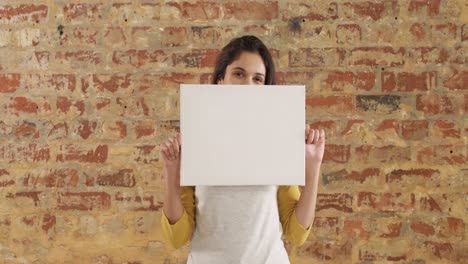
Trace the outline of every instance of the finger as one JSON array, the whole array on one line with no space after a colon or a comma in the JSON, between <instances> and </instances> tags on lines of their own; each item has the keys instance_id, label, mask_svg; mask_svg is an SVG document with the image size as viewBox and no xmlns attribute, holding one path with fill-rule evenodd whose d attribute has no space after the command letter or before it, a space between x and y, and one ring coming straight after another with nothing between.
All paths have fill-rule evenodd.
<instances>
[{"instance_id":1,"label":"finger","mask_svg":"<svg viewBox=\"0 0 468 264\"><path fill-rule=\"evenodd\" d=\"M167 151L171 159L175 158L174 157L174 154L170 143L167 141L166 140L165 144L167 148Z\"/></svg>"},{"instance_id":2,"label":"finger","mask_svg":"<svg viewBox=\"0 0 468 264\"><path fill-rule=\"evenodd\" d=\"M172 149L173 149L175 157L177 158L179 153L179 150L177 140L175 138L171 138Z\"/></svg>"},{"instance_id":3,"label":"finger","mask_svg":"<svg viewBox=\"0 0 468 264\"><path fill-rule=\"evenodd\" d=\"M180 131L177 135L177 138L176 136L179 146L181 146L182 142L181 134Z\"/></svg>"},{"instance_id":4,"label":"finger","mask_svg":"<svg viewBox=\"0 0 468 264\"><path fill-rule=\"evenodd\" d=\"M318 141L320 134L319 130L316 129L315 132L313 142L315 145Z\"/></svg>"},{"instance_id":5,"label":"finger","mask_svg":"<svg viewBox=\"0 0 468 264\"><path fill-rule=\"evenodd\" d=\"M161 143L160 146L160 155L165 159L169 159L169 154L168 156L166 145L165 147L164 143Z\"/></svg>"},{"instance_id":6,"label":"finger","mask_svg":"<svg viewBox=\"0 0 468 264\"><path fill-rule=\"evenodd\" d=\"M314 136L314 132L316 132L312 129L311 129L308 136L307 140L307 144L311 144Z\"/></svg>"},{"instance_id":7,"label":"finger","mask_svg":"<svg viewBox=\"0 0 468 264\"><path fill-rule=\"evenodd\" d=\"M325 140L325 133L324 129L321 129L320 138L319 137L319 142L324 142Z\"/></svg>"},{"instance_id":8,"label":"finger","mask_svg":"<svg viewBox=\"0 0 468 264\"><path fill-rule=\"evenodd\" d=\"M309 136L310 129L310 125L308 124L306 125L305 134L305 138L307 141L308 134Z\"/></svg>"}]
</instances>

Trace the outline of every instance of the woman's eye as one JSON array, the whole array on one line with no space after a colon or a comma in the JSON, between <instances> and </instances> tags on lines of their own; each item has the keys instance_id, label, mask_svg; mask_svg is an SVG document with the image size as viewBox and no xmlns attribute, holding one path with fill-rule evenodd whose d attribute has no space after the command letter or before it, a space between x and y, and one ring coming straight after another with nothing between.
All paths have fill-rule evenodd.
<instances>
[{"instance_id":1,"label":"woman's eye","mask_svg":"<svg viewBox=\"0 0 468 264\"><path fill-rule=\"evenodd\" d=\"M237 76L241 76L244 74L241 72L235 72L234 75Z\"/></svg>"}]
</instances>

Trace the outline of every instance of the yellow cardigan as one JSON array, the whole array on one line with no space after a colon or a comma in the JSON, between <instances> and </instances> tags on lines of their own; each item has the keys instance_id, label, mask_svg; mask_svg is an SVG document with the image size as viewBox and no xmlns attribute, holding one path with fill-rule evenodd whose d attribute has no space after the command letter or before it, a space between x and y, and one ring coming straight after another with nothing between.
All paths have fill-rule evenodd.
<instances>
[{"instance_id":1,"label":"yellow cardigan","mask_svg":"<svg viewBox=\"0 0 468 264\"><path fill-rule=\"evenodd\" d=\"M310 234L312 223L306 229L298 220L295 211L296 205L300 196L300 191L298 185L293 185L289 186L278 186L277 197L279 213L284 235L285 234L287 239L297 246L301 246ZM176 223L172 224L171 225L163 209L162 214L161 223L164 236L169 243L176 249L181 247L190 240L193 232L195 207L194 200L194 186L181 186L181 199L184 209L182 216Z\"/></svg>"}]
</instances>

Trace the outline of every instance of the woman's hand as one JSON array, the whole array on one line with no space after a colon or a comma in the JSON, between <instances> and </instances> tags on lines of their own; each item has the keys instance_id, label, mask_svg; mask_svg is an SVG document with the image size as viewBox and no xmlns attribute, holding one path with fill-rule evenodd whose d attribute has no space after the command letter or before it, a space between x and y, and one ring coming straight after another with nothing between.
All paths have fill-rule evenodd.
<instances>
[{"instance_id":1,"label":"woman's hand","mask_svg":"<svg viewBox=\"0 0 468 264\"><path fill-rule=\"evenodd\" d=\"M317 130L319 129L311 129L309 124L307 124L305 134L305 138L306 142L305 146L306 156L306 171L309 169L319 168L321 165L323 159L325 146L325 133L323 129Z\"/></svg>"},{"instance_id":2,"label":"woman's hand","mask_svg":"<svg viewBox=\"0 0 468 264\"><path fill-rule=\"evenodd\" d=\"M181 148L181 136L180 132L175 136L171 137L164 141L160 145L160 157L163 161L166 171L171 172L180 172L181 151L180 146Z\"/></svg>"}]
</instances>

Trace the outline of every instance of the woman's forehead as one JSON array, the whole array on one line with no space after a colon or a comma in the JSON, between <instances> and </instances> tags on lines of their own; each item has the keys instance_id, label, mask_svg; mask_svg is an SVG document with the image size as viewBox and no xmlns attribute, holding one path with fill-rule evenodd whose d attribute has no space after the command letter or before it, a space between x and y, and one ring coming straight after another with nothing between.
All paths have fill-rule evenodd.
<instances>
[{"instance_id":1,"label":"woman's forehead","mask_svg":"<svg viewBox=\"0 0 468 264\"><path fill-rule=\"evenodd\" d=\"M266 71L264 63L261 57L258 53L248 52L243 51L240 55L238 59L234 61L228 66L232 69L239 67L243 69L248 72L256 73L260 73L264 74Z\"/></svg>"}]
</instances>

